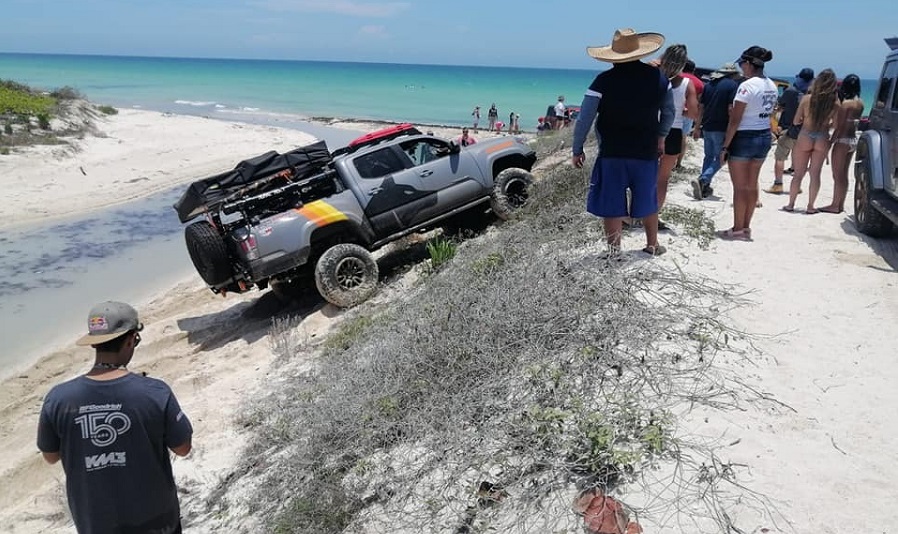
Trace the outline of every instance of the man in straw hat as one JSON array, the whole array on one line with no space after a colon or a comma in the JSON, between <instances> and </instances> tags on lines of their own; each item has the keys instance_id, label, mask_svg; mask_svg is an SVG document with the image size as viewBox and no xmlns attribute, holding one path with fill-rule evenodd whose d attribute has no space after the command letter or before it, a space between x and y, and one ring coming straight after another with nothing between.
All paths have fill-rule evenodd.
<instances>
[{"instance_id":1,"label":"man in straw hat","mask_svg":"<svg viewBox=\"0 0 898 534\"><path fill-rule=\"evenodd\" d=\"M75 527L79 533L110 532L151 532L161 534L181 533L179 504L168 451L183 457L191 451L192 427L168 385L159 380L128 372L127 367L141 338L142 325L134 308L121 302L104 302L91 309L88 315L88 333L77 341L77 345L95 348L95 365L85 374L56 386L45 397L39 420L37 444L47 462L52 464L61 460L66 477L66 492Z\"/></svg>"},{"instance_id":2,"label":"man in straw hat","mask_svg":"<svg viewBox=\"0 0 898 534\"><path fill-rule=\"evenodd\" d=\"M700 134L704 140L704 158L700 176L690 182L693 192L693 197L697 200L701 200L713 194L711 183L714 176L722 166L720 159L725 135L729 120L730 109L738 87L738 83L735 79L739 72L734 63L726 63L710 75L711 80L705 87L701 100L699 125L701 130ZM693 136L698 139L699 129L697 128Z\"/></svg>"},{"instance_id":3,"label":"man in straw hat","mask_svg":"<svg viewBox=\"0 0 898 534\"><path fill-rule=\"evenodd\" d=\"M663 254L666 249L658 243L658 203L657 192L658 158L664 151L664 143L674 119L674 103L669 81L659 69L638 60L660 50L664 42L663 35L656 33L637 33L631 29L616 30L611 45L587 48L587 53L597 60L612 63L612 68L599 74L586 91L574 132L572 164L581 169L585 160L583 145L594 121L599 144L599 154L592 171L586 209L592 214L602 218L607 241L611 254L619 253L623 222L626 217L642 218L647 242L643 251L653 256ZM628 189L631 197L628 207L627 196Z\"/></svg>"}]
</instances>

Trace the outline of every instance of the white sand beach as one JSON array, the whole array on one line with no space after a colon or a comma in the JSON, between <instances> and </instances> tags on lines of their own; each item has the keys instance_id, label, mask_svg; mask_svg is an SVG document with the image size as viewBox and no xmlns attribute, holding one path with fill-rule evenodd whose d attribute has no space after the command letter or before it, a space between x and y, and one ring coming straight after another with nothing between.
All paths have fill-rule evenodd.
<instances>
[{"instance_id":1,"label":"white sand beach","mask_svg":"<svg viewBox=\"0 0 898 534\"><path fill-rule=\"evenodd\" d=\"M777 211L786 199L761 193L764 206L755 214L754 242L713 242L707 251L675 233L661 235L669 254L656 259L745 289L753 304L735 312L737 327L760 336L757 342L763 356L743 372L745 383L789 406L779 409L751 406L737 412L692 414L688 431L734 444L721 452L723 461L749 466L739 470L740 482L768 496L780 522L765 522L760 511L748 509L737 520L752 532L892 532L898 524L898 432L898 392L893 325L898 324L898 248L895 241L866 239L855 233L850 215L803 215ZM266 378L277 371L268 333L278 305L257 291L224 299L207 290L196 275L136 305L147 327L131 368L169 382L195 426L194 452L174 462L187 532L227 532L196 516L202 502L236 462L246 438L235 420L243 405L266 386ZM86 211L138 197L233 167L236 155L282 150L308 142L308 136L297 131L146 112L125 110L100 125L107 137L83 140L75 153L51 148L0 158L0 183L6 192L0 220L19 224ZM91 349L71 347L47 347L47 355L32 367L1 383L0 395L0 533L75 532L68 519L62 468L45 464L35 447L36 424L42 398L52 385L86 371L93 357ZM731 225L731 185L725 170L717 175L714 186L719 200L693 201L687 183L672 184L668 202L707 209L721 229ZM327 304L302 310L300 327L304 336L324 336L342 313ZM624 248L638 250L645 243L637 231L625 237ZM830 199L829 167L825 167L820 206ZM700 166L701 145L695 145L685 164ZM762 170L762 186L772 181L772 158ZM71 310L80 317L94 303L85 301L83 310ZM435 130L437 134L457 135L458 129ZM352 121L354 130L374 127ZM664 532L681 532L674 524Z\"/></svg>"}]
</instances>

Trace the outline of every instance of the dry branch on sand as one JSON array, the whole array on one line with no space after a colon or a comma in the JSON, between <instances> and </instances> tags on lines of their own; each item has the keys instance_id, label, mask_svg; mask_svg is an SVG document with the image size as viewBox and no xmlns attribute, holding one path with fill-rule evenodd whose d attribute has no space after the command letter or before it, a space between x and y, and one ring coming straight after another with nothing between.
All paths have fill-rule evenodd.
<instances>
[{"instance_id":1,"label":"dry branch on sand","mask_svg":"<svg viewBox=\"0 0 898 534\"><path fill-rule=\"evenodd\" d=\"M730 516L734 505L767 507L765 499L739 484L739 467L717 459L714 444L692 439L679 430L678 420L693 408L740 409L764 397L742 386L728 365L754 356L751 339L727 325L727 311L746 302L733 288L681 273L674 264L643 258L620 261L603 258L599 225L581 210L585 186L582 174L561 166L549 170L534 188L529 205L517 219L459 245L455 257L418 287L384 306L364 306L349 313L335 342L310 346L282 323L272 337L283 369L270 397L258 401L241 419L256 437L241 472L255 484L250 512L263 519L271 531L321 534L344 532L539 532L574 531L584 521L571 510L574 499L585 489L602 488L621 499L641 522L688 524L687 532L738 532ZM290 366L295 355L315 350L314 365Z\"/></svg>"}]
</instances>

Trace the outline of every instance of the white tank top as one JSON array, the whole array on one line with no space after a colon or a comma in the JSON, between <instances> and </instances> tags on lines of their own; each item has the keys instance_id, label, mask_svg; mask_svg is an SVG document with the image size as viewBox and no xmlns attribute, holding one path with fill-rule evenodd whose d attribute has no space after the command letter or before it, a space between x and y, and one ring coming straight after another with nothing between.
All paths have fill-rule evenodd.
<instances>
[{"instance_id":1,"label":"white tank top","mask_svg":"<svg viewBox=\"0 0 898 534\"><path fill-rule=\"evenodd\" d=\"M684 125L683 117L683 113L686 103L686 97L687 87L690 80L687 78L683 77L679 86L672 89L675 112L674 121L672 125L672 128L682 129Z\"/></svg>"}]
</instances>

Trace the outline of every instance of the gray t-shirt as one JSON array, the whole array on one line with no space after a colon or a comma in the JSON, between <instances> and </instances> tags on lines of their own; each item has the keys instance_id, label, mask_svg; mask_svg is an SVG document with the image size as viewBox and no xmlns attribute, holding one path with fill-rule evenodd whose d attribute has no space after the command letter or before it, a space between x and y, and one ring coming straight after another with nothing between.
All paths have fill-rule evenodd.
<instances>
[{"instance_id":1,"label":"gray t-shirt","mask_svg":"<svg viewBox=\"0 0 898 534\"><path fill-rule=\"evenodd\" d=\"M68 503L78 532L95 534L170 533L180 524L180 511L168 448L183 445L192 436L192 427L169 386L160 380L133 374L107 381L98 381L82 376L56 386L46 396L40 416L37 444L42 452L59 452L65 473Z\"/></svg>"}]
</instances>

